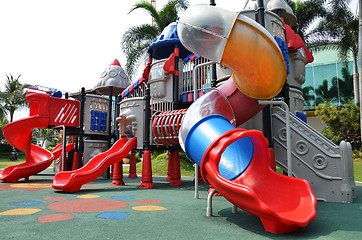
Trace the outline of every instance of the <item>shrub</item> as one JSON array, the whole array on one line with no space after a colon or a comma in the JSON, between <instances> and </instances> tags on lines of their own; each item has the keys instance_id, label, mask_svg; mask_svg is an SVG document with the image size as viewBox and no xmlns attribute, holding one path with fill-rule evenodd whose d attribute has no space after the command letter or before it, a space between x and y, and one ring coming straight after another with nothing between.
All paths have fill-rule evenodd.
<instances>
[{"instance_id":1,"label":"shrub","mask_svg":"<svg viewBox=\"0 0 362 240\"><path fill-rule=\"evenodd\" d=\"M316 115L320 118L323 123L327 124L327 128L322 131L322 134L328 138L333 142L337 144L342 140L347 141L351 143L353 149L358 149L361 147L360 124L360 110L358 106L349 101L349 102L341 106L331 106L330 102L326 102L326 104L322 105L318 105L316 109Z\"/></svg>"}]
</instances>

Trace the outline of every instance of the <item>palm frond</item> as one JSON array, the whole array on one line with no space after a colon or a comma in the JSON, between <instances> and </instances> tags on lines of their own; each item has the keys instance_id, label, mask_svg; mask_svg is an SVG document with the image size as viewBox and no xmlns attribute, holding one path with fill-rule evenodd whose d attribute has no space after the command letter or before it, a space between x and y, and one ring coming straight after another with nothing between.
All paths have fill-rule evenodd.
<instances>
[{"instance_id":1,"label":"palm frond","mask_svg":"<svg viewBox=\"0 0 362 240\"><path fill-rule=\"evenodd\" d=\"M130 9L129 13L130 13L137 9L141 9L147 12L150 16L156 20L159 18L158 13L156 9L150 2L143 0L140 1L135 3L131 9Z\"/></svg>"},{"instance_id":2,"label":"palm frond","mask_svg":"<svg viewBox=\"0 0 362 240\"><path fill-rule=\"evenodd\" d=\"M153 26L150 24L145 24L138 26L130 27L124 34L121 41L122 51L127 55L127 61L125 70L131 80L132 79L136 66L140 63L142 59L147 59L146 51L148 47L152 44L153 40L161 33L164 28L177 19L178 13L179 11L188 8L188 0L169 0L167 4L163 7L161 11L157 11L153 5L149 1L141 0L134 4L129 13L130 13L137 9L142 9L154 19L155 25Z\"/></svg>"}]
</instances>

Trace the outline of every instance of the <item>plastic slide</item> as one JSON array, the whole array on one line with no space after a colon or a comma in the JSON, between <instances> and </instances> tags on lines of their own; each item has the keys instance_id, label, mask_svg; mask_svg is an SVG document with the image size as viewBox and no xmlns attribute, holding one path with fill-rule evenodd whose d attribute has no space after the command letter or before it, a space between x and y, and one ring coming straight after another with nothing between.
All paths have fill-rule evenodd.
<instances>
[{"instance_id":1,"label":"plastic slide","mask_svg":"<svg viewBox=\"0 0 362 240\"><path fill-rule=\"evenodd\" d=\"M6 182L17 182L20 178L25 178L38 173L44 170L50 166L53 160L54 160L61 156L62 152L62 145L60 144L51 152L47 151L47 150L32 144L30 144L31 140L31 130L34 128L42 128L47 127L47 117L37 116L31 116L33 117L26 118L10 123L3 128L4 136L8 143L18 149L26 153L26 162L24 163L8 167L3 170L0 175L0 179ZM66 153L75 148L74 145L75 144L71 143L66 145Z\"/></svg>"},{"instance_id":2,"label":"plastic slide","mask_svg":"<svg viewBox=\"0 0 362 240\"><path fill-rule=\"evenodd\" d=\"M232 78L218 89L213 90L201 97L191 105L183 118L179 136L179 142L189 158L200 166L202 177L229 201L238 207L258 216L261 220L265 230L274 233L284 233L296 230L299 227L305 227L316 215L316 199L309 184L306 180L284 176L273 171L270 166L270 154L268 150L268 142L260 131L239 129L234 128L246 121L260 111L262 107L258 105L256 99L270 99L278 94L286 78L286 70L284 60L278 47L272 36L261 26L249 18L221 9L204 5L198 5L189 8L179 20L178 30L182 44L191 51L202 56L206 57L232 69L234 73Z\"/></svg>"},{"instance_id":3,"label":"plastic slide","mask_svg":"<svg viewBox=\"0 0 362 240\"><path fill-rule=\"evenodd\" d=\"M87 183L94 180L98 177L110 166L123 159L133 149L137 147L137 138L133 138L129 140L126 138L122 138L115 142L112 147L106 151L97 155L88 161L88 163L81 168L73 171L65 171L57 173L54 178L52 187L55 189L61 190L65 192L74 192L79 191L82 186Z\"/></svg>"},{"instance_id":4,"label":"plastic slide","mask_svg":"<svg viewBox=\"0 0 362 240\"><path fill-rule=\"evenodd\" d=\"M54 155L56 155L56 159L61 153L62 148L58 146L52 153L38 146L31 144L32 130L34 128L46 128L50 125L54 125L77 126L79 117L79 102L71 100L50 97L48 94L32 92L28 92L26 99L30 106L30 110L29 117L15 121L6 125L3 129L3 133L4 137L8 143L26 154L26 162L21 164L7 167L0 173L0 180L7 182L16 182L21 178L27 178L44 170L49 167L53 159L55 159ZM72 143L65 148L69 151L73 147Z\"/></svg>"},{"instance_id":5,"label":"plastic slide","mask_svg":"<svg viewBox=\"0 0 362 240\"><path fill-rule=\"evenodd\" d=\"M52 153L42 148L35 145L31 144L32 128L43 128L48 127L49 117L45 116L38 115L34 115L27 118L21 119L8 124L3 128L3 133L5 138L8 143L26 154L26 162L18 165L10 166L6 168L2 171L0 175L0 179L6 182L17 182L21 178L26 178L30 176L38 173L44 170L49 167L54 157Z\"/></svg>"}]
</instances>

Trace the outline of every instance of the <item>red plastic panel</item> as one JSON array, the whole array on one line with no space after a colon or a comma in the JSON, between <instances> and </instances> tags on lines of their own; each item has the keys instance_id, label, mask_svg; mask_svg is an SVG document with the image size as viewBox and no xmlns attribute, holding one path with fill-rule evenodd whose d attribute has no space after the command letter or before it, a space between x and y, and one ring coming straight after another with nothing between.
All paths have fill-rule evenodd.
<instances>
[{"instance_id":1,"label":"red plastic panel","mask_svg":"<svg viewBox=\"0 0 362 240\"><path fill-rule=\"evenodd\" d=\"M75 100L65 99L56 98L50 97L49 102L50 126L51 125L63 125L69 127L76 127L79 125L80 109L80 102Z\"/></svg>"}]
</instances>

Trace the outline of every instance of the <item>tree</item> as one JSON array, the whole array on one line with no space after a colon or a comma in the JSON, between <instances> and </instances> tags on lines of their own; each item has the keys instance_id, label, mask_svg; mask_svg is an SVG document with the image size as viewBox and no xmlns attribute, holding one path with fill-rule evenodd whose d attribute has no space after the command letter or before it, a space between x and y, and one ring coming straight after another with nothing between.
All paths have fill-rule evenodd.
<instances>
[{"instance_id":1,"label":"tree","mask_svg":"<svg viewBox=\"0 0 362 240\"><path fill-rule=\"evenodd\" d=\"M130 79L135 73L135 68L141 61L146 56L146 52L147 48L151 45L154 39L161 33L163 29L171 23L176 21L178 16L178 12L187 8L188 6L188 0L169 0L167 4L159 11L149 2L144 0L141 0L133 5L129 13L130 13L137 9L142 9L153 18L154 25L148 24L143 24L139 26L130 27L124 34L121 42L123 51L127 57L126 69L125 70Z\"/></svg>"},{"instance_id":2,"label":"tree","mask_svg":"<svg viewBox=\"0 0 362 240\"><path fill-rule=\"evenodd\" d=\"M27 103L25 98L27 85L25 84L21 84L19 81L20 75L16 78L15 78L10 74L6 76L5 91L0 93L0 100L5 111L10 117L10 122L12 122L15 111L22 107L27 106Z\"/></svg>"},{"instance_id":3,"label":"tree","mask_svg":"<svg viewBox=\"0 0 362 240\"><path fill-rule=\"evenodd\" d=\"M333 84L330 88L329 85L328 80L324 80L322 84L315 90L316 96L316 105L329 101L333 101L338 100L337 92L333 91L336 89L333 86Z\"/></svg>"},{"instance_id":4,"label":"tree","mask_svg":"<svg viewBox=\"0 0 362 240\"><path fill-rule=\"evenodd\" d=\"M348 103L349 100L352 99L353 93L353 75L350 74L348 68L344 67L341 68L342 78L338 78L336 77L332 78L332 88L334 88L334 92L339 92L340 103L344 104Z\"/></svg>"},{"instance_id":5,"label":"tree","mask_svg":"<svg viewBox=\"0 0 362 240\"><path fill-rule=\"evenodd\" d=\"M311 86L305 86L307 87L303 87L302 91L303 93L304 101L304 105L305 107L309 107L314 106L315 96L314 88Z\"/></svg>"},{"instance_id":6,"label":"tree","mask_svg":"<svg viewBox=\"0 0 362 240\"><path fill-rule=\"evenodd\" d=\"M45 147L45 142L47 141L51 143L56 145L60 143L61 141L61 135L59 131L57 130L45 128L35 128L37 129L33 129L33 136L36 138L41 138L42 140L42 142L41 147Z\"/></svg>"},{"instance_id":7,"label":"tree","mask_svg":"<svg viewBox=\"0 0 362 240\"><path fill-rule=\"evenodd\" d=\"M352 97L353 87L353 76L349 73L348 68L342 67L341 71L342 73L342 78L333 77L331 80L331 86L329 86L328 80L324 80L322 84L314 92L312 87L310 86L303 88L304 98L310 101L309 91L313 91L315 95L316 105L322 104L328 101L329 102L337 103L339 105L343 104L347 104ZM308 106L308 102L304 105Z\"/></svg>"},{"instance_id":8,"label":"tree","mask_svg":"<svg viewBox=\"0 0 362 240\"><path fill-rule=\"evenodd\" d=\"M311 49L316 51L332 49L336 50L339 58L344 65L348 68L348 59L352 54L353 64L353 81L354 97L356 105L360 103L358 85L358 68L357 64L358 50L358 34L359 18L352 13L349 7L350 0L330 0L326 5L326 11L325 15L318 25L307 40L308 45Z\"/></svg>"},{"instance_id":9,"label":"tree","mask_svg":"<svg viewBox=\"0 0 362 240\"><path fill-rule=\"evenodd\" d=\"M0 104L0 121L3 121L5 118L6 114L6 110L3 104L1 102ZM1 96L1 92L0 94Z\"/></svg>"},{"instance_id":10,"label":"tree","mask_svg":"<svg viewBox=\"0 0 362 240\"><path fill-rule=\"evenodd\" d=\"M315 20L324 16L325 16L326 12L324 5L326 1L327 0L304 0L306 1L298 0L294 1L290 0L287 0L287 1L289 5L292 9L294 13L297 18L298 26L298 28L296 32L304 41L309 37L309 31L308 31L311 27Z\"/></svg>"}]
</instances>

